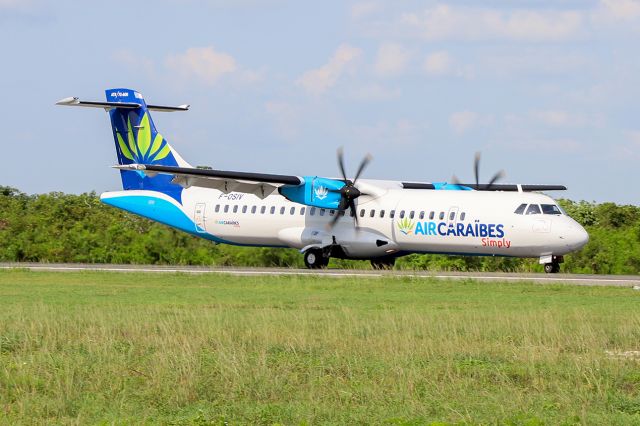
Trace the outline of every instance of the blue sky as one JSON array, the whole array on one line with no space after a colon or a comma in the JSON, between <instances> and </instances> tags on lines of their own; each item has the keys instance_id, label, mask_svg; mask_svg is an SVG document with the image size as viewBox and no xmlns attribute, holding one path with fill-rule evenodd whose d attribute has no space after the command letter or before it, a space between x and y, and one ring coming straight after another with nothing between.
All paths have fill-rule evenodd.
<instances>
[{"instance_id":1,"label":"blue sky","mask_svg":"<svg viewBox=\"0 0 640 426\"><path fill-rule=\"evenodd\" d=\"M471 181L474 152L483 152L481 175L487 181L499 168L506 171L504 182L566 184L570 191L553 195L576 199L640 204L640 126L638 102L640 95L640 0L439 2L421 1L340 1L306 2L278 0L183 0L84 2L76 1L0 0L1 73L4 161L0 173L0 184L14 186L28 193L101 191L120 189L117 172L109 168L116 160L108 119L101 110L54 107L56 100L69 96L101 100L107 87L128 87L142 92L148 102L159 104L192 104L188 113L154 113L154 120L161 133L190 163L224 169L304 175L337 175L336 149L343 145L351 171L368 151L375 159L364 175L371 178L434 181L447 181L454 173L462 180Z\"/></svg>"}]
</instances>

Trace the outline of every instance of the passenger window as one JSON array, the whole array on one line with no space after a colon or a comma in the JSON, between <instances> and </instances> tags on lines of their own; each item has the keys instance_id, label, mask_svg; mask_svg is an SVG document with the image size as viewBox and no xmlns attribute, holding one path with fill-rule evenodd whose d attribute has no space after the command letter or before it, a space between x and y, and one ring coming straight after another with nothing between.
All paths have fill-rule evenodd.
<instances>
[{"instance_id":1,"label":"passenger window","mask_svg":"<svg viewBox=\"0 0 640 426\"><path fill-rule=\"evenodd\" d=\"M325 209L320 209L319 214L320 216L324 216L325 212Z\"/></svg>"},{"instance_id":2,"label":"passenger window","mask_svg":"<svg viewBox=\"0 0 640 426\"><path fill-rule=\"evenodd\" d=\"M215 212L218 213L220 209L220 205L218 203L215 207Z\"/></svg>"},{"instance_id":3,"label":"passenger window","mask_svg":"<svg viewBox=\"0 0 640 426\"><path fill-rule=\"evenodd\" d=\"M558 206L551 204L542 204L541 206L543 214L554 215L561 215L562 213Z\"/></svg>"},{"instance_id":4,"label":"passenger window","mask_svg":"<svg viewBox=\"0 0 640 426\"><path fill-rule=\"evenodd\" d=\"M425 212L423 211L421 211L419 215L419 219L422 220L423 220L425 216Z\"/></svg>"},{"instance_id":5,"label":"passenger window","mask_svg":"<svg viewBox=\"0 0 640 426\"><path fill-rule=\"evenodd\" d=\"M300 215L304 215L305 213L306 208L305 207L301 207L300 211Z\"/></svg>"},{"instance_id":6,"label":"passenger window","mask_svg":"<svg viewBox=\"0 0 640 426\"><path fill-rule=\"evenodd\" d=\"M440 212L439 217L440 220L443 220L445 216L445 213L444 212Z\"/></svg>"},{"instance_id":7,"label":"passenger window","mask_svg":"<svg viewBox=\"0 0 640 426\"><path fill-rule=\"evenodd\" d=\"M290 211L290 215L294 215L295 213L295 207L291 207Z\"/></svg>"},{"instance_id":8,"label":"passenger window","mask_svg":"<svg viewBox=\"0 0 640 426\"><path fill-rule=\"evenodd\" d=\"M334 215L335 211L333 210L329 210L329 215L332 216Z\"/></svg>"},{"instance_id":9,"label":"passenger window","mask_svg":"<svg viewBox=\"0 0 640 426\"><path fill-rule=\"evenodd\" d=\"M275 206L271 206L270 210L270 214L273 214L271 215L275 214Z\"/></svg>"},{"instance_id":10,"label":"passenger window","mask_svg":"<svg viewBox=\"0 0 640 426\"><path fill-rule=\"evenodd\" d=\"M433 220L435 216L435 212L433 211L431 211L429 215L429 219L432 220Z\"/></svg>"},{"instance_id":11,"label":"passenger window","mask_svg":"<svg viewBox=\"0 0 640 426\"><path fill-rule=\"evenodd\" d=\"M364 217L365 213L365 210L363 209L361 209L360 213L360 217Z\"/></svg>"},{"instance_id":12,"label":"passenger window","mask_svg":"<svg viewBox=\"0 0 640 426\"><path fill-rule=\"evenodd\" d=\"M261 214L265 214L266 212L266 206L262 206L260 212Z\"/></svg>"},{"instance_id":13,"label":"passenger window","mask_svg":"<svg viewBox=\"0 0 640 426\"><path fill-rule=\"evenodd\" d=\"M385 210L381 210L380 213L380 218L384 218L385 212Z\"/></svg>"},{"instance_id":14,"label":"passenger window","mask_svg":"<svg viewBox=\"0 0 640 426\"><path fill-rule=\"evenodd\" d=\"M224 213L227 213L229 210L229 205L225 205L224 209Z\"/></svg>"},{"instance_id":15,"label":"passenger window","mask_svg":"<svg viewBox=\"0 0 640 426\"><path fill-rule=\"evenodd\" d=\"M414 218L414 213L415 215L414 211L411 211L409 215L409 218L412 219Z\"/></svg>"},{"instance_id":16,"label":"passenger window","mask_svg":"<svg viewBox=\"0 0 640 426\"><path fill-rule=\"evenodd\" d=\"M243 206L242 211L243 215L244 214L247 212L248 206L244 205L246 206Z\"/></svg>"},{"instance_id":17,"label":"passenger window","mask_svg":"<svg viewBox=\"0 0 640 426\"><path fill-rule=\"evenodd\" d=\"M257 210L257 206L254 205L253 207L252 205L251 214L255 214Z\"/></svg>"},{"instance_id":18,"label":"passenger window","mask_svg":"<svg viewBox=\"0 0 640 426\"><path fill-rule=\"evenodd\" d=\"M310 215L313 216L315 215L316 209L315 207L311 207L310 211Z\"/></svg>"},{"instance_id":19,"label":"passenger window","mask_svg":"<svg viewBox=\"0 0 640 426\"><path fill-rule=\"evenodd\" d=\"M391 210L390 213L390 218L392 218L392 220L395 216L395 210Z\"/></svg>"},{"instance_id":20,"label":"passenger window","mask_svg":"<svg viewBox=\"0 0 640 426\"><path fill-rule=\"evenodd\" d=\"M237 213L238 209L238 205L234 205L233 209L233 213Z\"/></svg>"},{"instance_id":21,"label":"passenger window","mask_svg":"<svg viewBox=\"0 0 640 426\"><path fill-rule=\"evenodd\" d=\"M399 218L400 217L401 219L404 218L405 214L405 211L403 210L401 210Z\"/></svg>"},{"instance_id":22,"label":"passenger window","mask_svg":"<svg viewBox=\"0 0 640 426\"><path fill-rule=\"evenodd\" d=\"M527 206L527 205L528 204L524 203L517 207L517 209L513 212L516 214L521 215L524 213Z\"/></svg>"},{"instance_id":23,"label":"passenger window","mask_svg":"<svg viewBox=\"0 0 640 426\"><path fill-rule=\"evenodd\" d=\"M345 211L343 210L339 211L338 210L338 214L342 217L346 216L345 215Z\"/></svg>"},{"instance_id":24,"label":"passenger window","mask_svg":"<svg viewBox=\"0 0 640 426\"><path fill-rule=\"evenodd\" d=\"M284 215L285 211L285 207L283 205L280 210L280 214L283 215Z\"/></svg>"},{"instance_id":25,"label":"passenger window","mask_svg":"<svg viewBox=\"0 0 640 426\"><path fill-rule=\"evenodd\" d=\"M527 215L540 214L541 212L539 206L536 204L530 204L526 212Z\"/></svg>"},{"instance_id":26,"label":"passenger window","mask_svg":"<svg viewBox=\"0 0 640 426\"><path fill-rule=\"evenodd\" d=\"M466 216L466 213L464 212L462 212L459 219L460 221L464 221Z\"/></svg>"},{"instance_id":27,"label":"passenger window","mask_svg":"<svg viewBox=\"0 0 640 426\"><path fill-rule=\"evenodd\" d=\"M450 212L449 216L449 220L452 221L455 219L455 212Z\"/></svg>"}]
</instances>

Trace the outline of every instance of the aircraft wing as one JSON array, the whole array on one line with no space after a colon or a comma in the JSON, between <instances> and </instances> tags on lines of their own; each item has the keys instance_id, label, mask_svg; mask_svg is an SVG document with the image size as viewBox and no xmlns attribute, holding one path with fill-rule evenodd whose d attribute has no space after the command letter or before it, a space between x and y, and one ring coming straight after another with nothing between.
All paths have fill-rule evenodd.
<instances>
[{"instance_id":1,"label":"aircraft wing","mask_svg":"<svg viewBox=\"0 0 640 426\"><path fill-rule=\"evenodd\" d=\"M566 186L562 185L528 184L483 184L451 183L442 182L438 183L404 182L402 182L403 189L458 190L496 191L501 191L516 192L520 191L527 192L546 191L567 190Z\"/></svg>"},{"instance_id":2,"label":"aircraft wing","mask_svg":"<svg viewBox=\"0 0 640 426\"><path fill-rule=\"evenodd\" d=\"M305 183L303 179L297 176L256 173L194 168L187 168L170 166L135 164L113 166L118 169L141 172L151 177L160 174L174 175L173 182L184 187L196 186L216 189L225 193L238 192L253 194L261 198L265 198L276 191L278 187L285 185L299 185Z\"/></svg>"}]
</instances>

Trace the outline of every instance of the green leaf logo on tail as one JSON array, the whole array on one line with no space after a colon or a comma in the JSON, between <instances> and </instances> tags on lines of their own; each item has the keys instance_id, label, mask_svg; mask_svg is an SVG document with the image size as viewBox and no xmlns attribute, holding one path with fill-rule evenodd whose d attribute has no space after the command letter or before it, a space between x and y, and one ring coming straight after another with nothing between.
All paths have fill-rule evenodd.
<instances>
[{"instance_id":1,"label":"green leaf logo on tail","mask_svg":"<svg viewBox=\"0 0 640 426\"><path fill-rule=\"evenodd\" d=\"M397 222L397 226L400 232L401 232L406 235L408 235L412 233L414 228L414 222L408 218L405 218L398 221Z\"/></svg>"},{"instance_id":2,"label":"green leaf logo on tail","mask_svg":"<svg viewBox=\"0 0 640 426\"><path fill-rule=\"evenodd\" d=\"M149 164L161 160L169 155L171 150L168 144L158 132L151 142L151 131L148 114L144 113L138 126L137 139L135 138L130 118L127 121L127 126L126 141L122 136L120 132L116 132L118 144L123 156L132 161L139 164Z\"/></svg>"}]
</instances>

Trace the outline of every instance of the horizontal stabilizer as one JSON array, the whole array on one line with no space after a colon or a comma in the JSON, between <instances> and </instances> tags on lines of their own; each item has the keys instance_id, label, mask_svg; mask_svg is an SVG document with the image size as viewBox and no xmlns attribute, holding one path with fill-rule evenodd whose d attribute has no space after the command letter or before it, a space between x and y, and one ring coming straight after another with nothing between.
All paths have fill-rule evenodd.
<instances>
[{"instance_id":1,"label":"horizontal stabilizer","mask_svg":"<svg viewBox=\"0 0 640 426\"><path fill-rule=\"evenodd\" d=\"M139 108L141 104L133 102L108 102L86 101L82 101L76 97L68 97L56 102L56 105L67 106L92 107L93 108L103 108L107 111L114 108L131 109ZM174 106L147 105L147 109L153 111L169 112L182 111L188 111L190 106L191 105L184 104L186 105Z\"/></svg>"}]
</instances>

